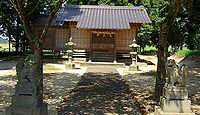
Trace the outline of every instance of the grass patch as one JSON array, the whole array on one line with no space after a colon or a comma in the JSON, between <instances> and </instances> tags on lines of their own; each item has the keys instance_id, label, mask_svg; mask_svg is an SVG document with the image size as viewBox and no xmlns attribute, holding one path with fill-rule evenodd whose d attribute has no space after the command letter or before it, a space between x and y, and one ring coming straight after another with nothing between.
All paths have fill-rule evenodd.
<instances>
[{"instance_id":1,"label":"grass patch","mask_svg":"<svg viewBox=\"0 0 200 115\"><path fill-rule=\"evenodd\" d=\"M155 55L157 53L158 49L156 47L152 46L145 46L144 51L143 50L142 54L146 54Z\"/></svg>"},{"instance_id":2,"label":"grass patch","mask_svg":"<svg viewBox=\"0 0 200 115\"><path fill-rule=\"evenodd\" d=\"M176 52L176 55L178 55L178 57L186 57L194 55L200 55L200 50L190 50L186 48L183 48L183 49Z\"/></svg>"},{"instance_id":3,"label":"grass patch","mask_svg":"<svg viewBox=\"0 0 200 115\"><path fill-rule=\"evenodd\" d=\"M5 43L7 42L3 43L0 43L0 48L4 48L2 49L6 48L9 48L9 43Z\"/></svg>"},{"instance_id":4,"label":"grass patch","mask_svg":"<svg viewBox=\"0 0 200 115\"><path fill-rule=\"evenodd\" d=\"M3 42L5 43L0 43L0 52L2 53L9 52L9 43L7 42ZM15 48L11 46L13 45L11 43L10 45L10 51L13 52L15 51Z\"/></svg>"},{"instance_id":5,"label":"grass patch","mask_svg":"<svg viewBox=\"0 0 200 115\"><path fill-rule=\"evenodd\" d=\"M155 47L153 46L145 46L144 51L148 51L146 52L151 51L155 51L155 52L159 50Z\"/></svg>"}]
</instances>

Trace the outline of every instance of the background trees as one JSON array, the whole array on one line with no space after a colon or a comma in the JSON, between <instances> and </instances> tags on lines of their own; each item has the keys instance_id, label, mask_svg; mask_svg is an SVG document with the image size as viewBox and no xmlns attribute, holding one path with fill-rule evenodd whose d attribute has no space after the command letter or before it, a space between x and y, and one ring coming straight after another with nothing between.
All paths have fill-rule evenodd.
<instances>
[{"instance_id":1,"label":"background trees","mask_svg":"<svg viewBox=\"0 0 200 115\"><path fill-rule=\"evenodd\" d=\"M142 26L137 37L139 45L140 44L143 49L146 45L153 46L157 47L160 29L160 25L163 20L166 16L169 8L167 4L167 1L163 0L67 0L66 3L69 4L78 4L105 5L111 5L132 6L142 6L146 8L149 15L152 21L152 23L151 24L143 25ZM199 38L199 22L199 11L199 4L198 6L200 0L186 0L181 2L180 11L177 16L174 22L170 28L169 36L167 37L168 39L168 46L172 46L174 50L181 48L184 44L188 46L189 49L199 49L200 42ZM15 11L14 10L13 6L8 3L7 0L2 0L1 6L4 5L1 9L4 9L0 11L2 16L4 15L9 22L16 22L12 20L14 19L17 20L17 12ZM29 3L27 10L34 9L33 13L37 13L44 12L49 13L49 6L44 0L41 1L41 3L36 2L38 1L30 2ZM16 46L18 46L18 40L22 38L24 31L22 33L18 35L11 35L12 37L16 42ZM5 8L8 6L12 11L12 13L6 13L9 10ZM56 0L52 0L51 3L54 3L54 6ZM37 9L33 7L34 5L38 5ZM5 19L5 18L0 17L1 18L0 22ZM22 25L21 21L18 21L20 26ZM18 33L20 32L11 32L11 34ZM0 24L2 25L7 24L5 22ZM9 15L11 14L11 16L5 16L5 14ZM18 25L14 24L15 28ZM14 28L10 29L8 30L10 31ZM16 36L22 35L22 36L18 37ZM19 40L21 42L24 40ZM15 17L16 18L11 18L11 17ZM4 7L5 5L6 3L6 7Z\"/></svg>"},{"instance_id":2,"label":"background trees","mask_svg":"<svg viewBox=\"0 0 200 115\"><path fill-rule=\"evenodd\" d=\"M43 92L43 71L42 54L42 44L44 39L52 20L62 4L63 1L61 0L9 0L10 3L17 13L17 15L21 21L22 26L27 37L31 48L30 49L33 54L39 56L40 58L38 59L37 57L39 63L38 67L40 67L37 69L41 71L38 71L38 78L37 78L40 84L41 92ZM40 37L38 39L36 36L33 31L33 27L32 29L30 18L33 13L39 13L41 12L37 10L40 9L44 9L45 6L47 10L46 14L48 17L47 22Z\"/></svg>"},{"instance_id":3,"label":"background trees","mask_svg":"<svg viewBox=\"0 0 200 115\"><path fill-rule=\"evenodd\" d=\"M9 53L11 49L10 50L11 43L15 42L15 47L17 54L19 51L23 51L24 53L26 42L25 44L26 40L26 37L24 35L23 26L22 28L21 22L17 14L17 13L12 6L7 0L2 0L0 4L1 8L0 6L0 22L1 28L3 28L2 34L3 33L7 36L9 37Z\"/></svg>"}]
</instances>

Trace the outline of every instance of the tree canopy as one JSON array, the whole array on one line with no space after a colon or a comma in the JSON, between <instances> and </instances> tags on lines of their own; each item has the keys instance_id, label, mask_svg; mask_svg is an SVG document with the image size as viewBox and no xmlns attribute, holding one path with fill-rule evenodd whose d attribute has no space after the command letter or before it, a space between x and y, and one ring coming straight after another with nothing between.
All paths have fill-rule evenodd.
<instances>
[{"instance_id":1,"label":"tree canopy","mask_svg":"<svg viewBox=\"0 0 200 115\"><path fill-rule=\"evenodd\" d=\"M107 5L130 6L142 6L146 8L149 15L153 23L149 24L143 24L137 36L138 42L143 48L147 45L152 46L156 46L157 48L160 29L160 25L164 18L166 17L168 8L168 1L162 0L67 0L65 4L71 4L94 5ZM170 27L170 31L168 37L168 45L170 45L176 49L181 48L185 44L187 45L189 49L199 49L200 43L199 37L200 19L200 7L199 9L200 0L186 0L181 2L180 13L179 11L178 15L174 21L172 26ZM1 6L1 19L0 23L5 29L6 25L10 25L6 27L12 27L8 30L13 34L18 33L20 32L15 32L18 30L14 30L17 26L18 25L9 23L10 22L16 22L17 18L17 12L12 8L16 8L10 4L7 0L2 0ZM40 13L42 12L45 13L49 13L51 9L55 7L56 1L57 0L52 0L48 2L45 0L29 0L25 3L22 3L25 7L27 16ZM12 35L14 39L20 35ZM6 34L9 31L5 31ZM11 13L6 13L8 12L13 12ZM10 0L13 1L17 1L15 0ZM21 29L22 33L24 32ZM21 36L18 38L22 38ZM23 24L18 24L21 25Z\"/></svg>"}]
</instances>

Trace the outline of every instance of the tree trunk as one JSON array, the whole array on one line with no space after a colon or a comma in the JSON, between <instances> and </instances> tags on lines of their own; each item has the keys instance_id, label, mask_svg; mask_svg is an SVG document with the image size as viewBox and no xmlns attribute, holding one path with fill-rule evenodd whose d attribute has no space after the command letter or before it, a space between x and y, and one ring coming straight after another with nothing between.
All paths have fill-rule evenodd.
<instances>
[{"instance_id":1,"label":"tree trunk","mask_svg":"<svg viewBox=\"0 0 200 115\"><path fill-rule=\"evenodd\" d=\"M42 54L42 44L39 39L40 38L36 38L33 31L32 32L32 28L29 20L27 16L25 15L20 15L19 13L20 18L22 22L22 24L24 28L24 30L27 36L30 46L31 48L32 46L32 48L31 52L36 55L40 56L40 59L38 60L39 62L39 69L37 69L41 71L38 71L39 75L40 75L42 76L38 76L38 79L39 83L37 83L41 85L40 86L39 92L40 90L42 94L43 92L43 69ZM24 43L23 45L25 45Z\"/></svg>"},{"instance_id":2,"label":"tree trunk","mask_svg":"<svg viewBox=\"0 0 200 115\"><path fill-rule=\"evenodd\" d=\"M175 18L178 13L180 5L180 0L169 0L169 9L168 14L164 21L162 22L161 26L161 30L159 40L158 52L158 56L157 73L156 79L155 92L155 98L158 103L160 100L160 96L162 96L163 92L163 87L165 82L166 76L165 62L166 62L168 55L168 42L167 38L170 26L173 22Z\"/></svg>"},{"instance_id":3,"label":"tree trunk","mask_svg":"<svg viewBox=\"0 0 200 115\"><path fill-rule=\"evenodd\" d=\"M22 2L21 0L9 0L18 13L19 17L22 22L23 27L26 34L31 48L31 52L34 54L39 56L40 57L38 61L39 61L39 70L38 72L40 76L38 76L38 81L40 85L40 90L42 94L43 90L43 71L42 54L42 43L44 39L52 20L62 4L62 0L59 0L57 1L55 6L53 8L51 2L48 2L48 0L43 1L43 2L47 1L45 2L49 5L50 13L48 19L42 34L39 38L36 38L32 29L30 21L28 16L32 14L38 6L40 1L38 1L38 5L35 6L32 11L28 12L27 13L28 9L26 6L29 2L27 1Z\"/></svg>"},{"instance_id":4,"label":"tree trunk","mask_svg":"<svg viewBox=\"0 0 200 115\"><path fill-rule=\"evenodd\" d=\"M19 39L20 34L19 30L17 30L16 43L15 48L16 48L15 52L18 53L19 51L19 43L20 37ZM17 17L17 28L19 28L19 21L20 21L19 17Z\"/></svg>"},{"instance_id":5,"label":"tree trunk","mask_svg":"<svg viewBox=\"0 0 200 115\"><path fill-rule=\"evenodd\" d=\"M165 22L163 22L161 26L161 31L159 41L158 52L158 56L157 54L158 58L157 71L156 83L155 90L155 97L157 98L155 98L158 103L160 99L160 95L161 97L163 93L163 88L165 81L166 74L165 65L165 61L167 60L167 56L168 50L167 52L168 46L167 48L168 44L167 46L168 42L167 41L167 36L169 29L168 27L167 29L167 26Z\"/></svg>"},{"instance_id":6,"label":"tree trunk","mask_svg":"<svg viewBox=\"0 0 200 115\"><path fill-rule=\"evenodd\" d=\"M9 54L11 51L11 34L9 29L8 30L9 43Z\"/></svg>"}]
</instances>

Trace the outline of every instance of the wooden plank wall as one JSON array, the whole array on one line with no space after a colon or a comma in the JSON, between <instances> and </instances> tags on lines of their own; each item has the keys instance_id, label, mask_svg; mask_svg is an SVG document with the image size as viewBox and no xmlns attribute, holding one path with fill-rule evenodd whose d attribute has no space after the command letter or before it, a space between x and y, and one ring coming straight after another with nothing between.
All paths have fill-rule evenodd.
<instances>
[{"instance_id":1,"label":"wooden plank wall","mask_svg":"<svg viewBox=\"0 0 200 115\"><path fill-rule=\"evenodd\" d=\"M65 44L68 42L70 36L70 32L69 34L70 30L68 29L56 28L56 33L55 40L54 45L55 43L55 49L58 50L65 50L66 48Z\"/></svg>"},{"instance_id":2,"label":"wooden plank wall","mask_svg":"<svg viewBox=\"0 0 200 115\"><path fill-rule=\"evenodd\" d=\"M55 29L53 28L49 28L43 43L43 48L46 49L53 49L54 47L54 43ZM41 36L43 29L42 27L35 27L34 30L34 32L37 38L38 37L39 38Z\"/></svg>"},{"instance_id":3,"label":"wooden plank wall","mask_svg":"<svg viewBox=\"0 0 200 115\"><path fill-rule=\"evenodd\" d=\"M65 43L68 42L69 38L71 37L73 38L73 42L77 44L75 47L77 49L85 50L89 51L90 47L91 31L93 30L85 29L77 29L76 26L76 22L69 22L69 26L67 28L65 27L50 27L45 40L44 45L43 44L44 49L50 49L63 50L66 48ZM116 42L116 48L117 52L127 52L131 50L129 47L130 44L132 44L132 40L136 38L137 29L138 29L140 25L138 24L129 24L131 25L131 29L129 30L111 30L117 34L115 34ZM42 32L42 28L40 27L35 27L35 31L38 38L41 34Z\"/></svg>"},{"instance_id":4,"label":"wooden plank wall","mask_svg":"<svg viewBox=\"0 0 200 115\"><path fill-rule=\"evenodd\" d=\"M132 45L132 40L136 38L136 28L132 28L129 30L118 30L116 36L116 48L117 52L123 51L121 52L126 51L130 51L131 50L129 46L131 43Z\"/></svg>"},{"instance_id":5,"label":"wooden plank wall","mask_svg":"<svg viewBox=\"0 0 200 115\"><path fill-rule=\"evenodd\" d=\"M76 43L75 49L76 47L76 49L87 50L90 48L90 32L89 30L81 29L77 29L75 24L70 24L71 32L71 37L73 38L73 42Z\"/></svg>"}]
</instances>

